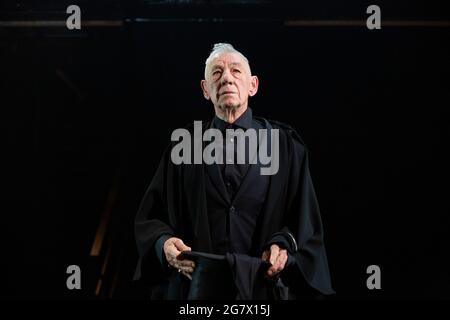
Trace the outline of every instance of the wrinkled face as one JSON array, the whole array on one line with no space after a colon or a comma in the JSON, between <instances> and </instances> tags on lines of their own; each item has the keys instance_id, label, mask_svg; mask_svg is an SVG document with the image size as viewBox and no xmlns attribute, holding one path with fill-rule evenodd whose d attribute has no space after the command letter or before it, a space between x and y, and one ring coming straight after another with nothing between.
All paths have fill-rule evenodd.
<instances>
[{"instance_id":1,"label":"wrinkled face","mask_svg":"<svg viewBox=\"0 0 450 320\"><path fill-rule=\"evenodd\" d=\"M239 53L222 52L213 57L213 58L206 67L205 72L205 80L201 81L202 90L205 98L212 101L216 109L224 110L227 109L236 109L240 107L246 108L248 104L248 97L256 94L258 86L258 80L256 76L252 76L249 67L247 63Z\"/></svg>"}]
</instances>

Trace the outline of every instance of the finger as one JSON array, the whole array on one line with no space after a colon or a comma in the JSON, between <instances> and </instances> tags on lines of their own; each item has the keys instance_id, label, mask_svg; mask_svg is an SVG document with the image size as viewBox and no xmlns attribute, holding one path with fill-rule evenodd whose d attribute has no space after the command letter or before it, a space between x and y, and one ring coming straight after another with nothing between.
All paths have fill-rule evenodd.
<instances>
[{"instance_id":1,"label":"finger","mask_svg":"<svg viewBox=\"0 0 450 320\"><path fill-rule=\"evenodd\" d=\"M279 273L284 269L285 265L286 262L288 258L287 253L285 253L278 256L280 257L278 263L277 262L277 267L275 271L275 273Z\"/></svg>"},{"instance_id":2,"label":"finger","mask_svg":"<svg viewBox=\"0 0 450 320\"><path fill-rule=\"evenodd\" d=\"M178 271L179 272L183 272L188 274L192 274L194 272L194 268L190 266L180 265L182 264L176 264L176 268Z\"/></svg>"},{"instance_id":3,"label":"finger","mask_svg":"<svg viewBox=\"0 0 450 320\"><path fill-rule=\"evenodd\" d=\"M183 265L183 260L178 259L179 254L174 254L178 251L169 251L166 257L169 264L174 267L177 268ZM187 262L186 262L186 264L190 264ZM187 261L189 260L185 260Z\"/></svg>"},{"instance_id":4,"label":"finger","mask_svg":"<svg viewBox=\"0 0 450 320\"><path fill-rule=\"evenodd\" d=\"M178 269L181 269L190 268L193 270L195 267L196 266L194 261L188 260L183 260L175 259L171 261L171 265Z\"/></svg>"},{"instance_id":5,"label":"finger","mask_svg":"<svg viewBox=\"0 0 450 320\"><path fill-rule=\"evenodd\" d=\"M287 252L285 249L281 249L279 254L275 262L267 271L267 275L271 276L275 275L280 272L284 269L284 266L287 260Z\"/></svg>"},{"instance_id":6,"label":"finger","mask_svg":"<svg viewBox=\"0 0 450 320\"><path fill-rule=\"evenodd\" d=\"M192 277L190 273L187 273L183 271L182 274L188 278L190 280L192 280Z\"/></svg>"},{"instance_id":7,"label":"finger","mask_svg":"<svg viewBox=\"0 0 450 320\"><path fill-rule=\"evenodd\" d=\"M284 269L286 265L288 258L288 254L286 253L283 257L281 265L281 269L280 271Z\"/></svg>"},{"instance_id":8,"label":"finger","mask_svg":"<svg viewBox=\"0 0 450 320\"><path fill-rule=\"evenodd\" d=\"M191 248L184 244L184 242L180 239L176 239L174 242L175 247L180 251L191 251Z\"/></svg>"},{"instance_id":9,"label":"finger","mask_svg":"<svg viewBox=\"0 0 450 320\"><path fill-rule=\"evenodd\" d=\"M195 262L191 260L181 260L177 259L177 264L181 266L181 267L188 268L195 268Z\"/></svg>"},{"instance_id":10,"label":"finger","mask_svg":"<svg viewBox=\"0 0 450 320\"><path fill-rule=\"evenodd\" d=\"M177 240L181 240L177 238L170 238L164 242L164 250L165 252L169 251L173 251L174 250L179 251L176 246L175 243Z\"/></svg>"},{"instance_id":11,"label":"finger","mask_svg":"<svg viewBox=\"0 0 450 320\"><path fill-rule=\"evenodd\" d=\"M272 276L276 274L277 270L276 266L272 266L267 270L267 274L270 276Z\"/></svg>"},{"instance_id":12,"label":"finger","mask_svg":"<svg viewBox=\"0 0 450 320\"><path fill-rule=\"evenodd\" d=\"M184 267L183 266L182 271L186 273L191 274L193 273L194 269L190 267Z\"/></svg>"},{"instance_id":13,"label":"finger","mask_svg":"<svg viewBox=\"0 0 450 320\"><path fill-rule=\"evenodd\" d=\"M179 262L181 262L177 259L175 259L177 258L172 256L168 258L167 257L167 261L169 264L170 265L176 268L179 266Z\"/></svg>"},{"instance_id":14,"label":"finger","mask_svg":"<svg viewBox=\"0 0 450 320\"><path fill-rule=\"evenodd\" d=\"M169 245L166 251L166 258L171 260L176 259L176 258L181 252L177 249L175 245Z\"/></svg>"},{"instance_id":15,"label":"finger","mask_svg":"<svg viewBox=\"0 0 450 320\"><path fill-rule=\"evenodd\" d=\"M271 277L275 275L275 273L273 267L272 267L268 269L266 273L267 275L267 276Z\"/></svg>"},{"instance_id":16,"label":"finger","mask_svg":"<svg viewBox=\"0 0 450 320\"><path fill-rule=\"evenodd\" d=\"M279 249L278 245L273 244L270 249L270 257L269 261L273 266L279 254Z\"/></svg>"},{"instance_id":17,"label":"finger","mask_svg":"<svg viewBox=\"0 0 450 320\"><path fill-rule=\"evenodd\" d=\"M167 262L173 267L177 269L178 269L182 266L180 266L177 259L175 258L170 258L172 259L167 259Z\"/></svg>"},{"instance_id":18,"label":"finger","mask_svg":"<svg viewBox=\"0 0 450 320\"><path fill-rule=\"evenodd\" d=\"M280 250L279 254L274 265L273 266L274 272L279 272L283 268L285 260L286 257L287 259L287 252L285 249L281 249L283 250Z\"/></svg>"},{"instance_id":19,"label":"finger","mask_svg":"<svg viewBox=\"0 0 450 320\"><path fill-rule=\"evenodd\" d=\"M179 269L179 272L192 273L193 273L194 269L195 268L183 266L178 265L177 268L178 271Z\"/></svg>"}]
</instances>

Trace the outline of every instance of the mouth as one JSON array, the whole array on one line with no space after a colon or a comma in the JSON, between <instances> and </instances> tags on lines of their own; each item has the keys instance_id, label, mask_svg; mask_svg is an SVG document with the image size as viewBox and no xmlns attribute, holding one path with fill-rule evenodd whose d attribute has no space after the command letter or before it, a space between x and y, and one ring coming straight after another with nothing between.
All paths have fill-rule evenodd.
<instances>
[{"instance_id":1,"label":"mouth","mask_svg":"<svg viewBox=\"0 0 450 320\"><path fill-rule=\"evenodd\" d=\"M225 91L221 93L218 95L222 96L226 95L235 94L235 92L227 91Z\"/></svg>"}]
</instances>

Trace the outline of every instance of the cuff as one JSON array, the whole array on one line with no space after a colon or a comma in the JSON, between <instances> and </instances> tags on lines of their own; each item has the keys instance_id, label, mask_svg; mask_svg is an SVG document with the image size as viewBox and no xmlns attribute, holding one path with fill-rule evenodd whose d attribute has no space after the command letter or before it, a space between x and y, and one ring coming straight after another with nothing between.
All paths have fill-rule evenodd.
<instances>
[{"instance_id":1,"label":"cuff","mask_svg":"<svg viewBox=\"0 0 450 320\"><path fill-rule=\"evenodd\" d=\"M291 254L295 253L298 249L297 244L293 235L288 232L278 232L274 234L273 233L272 237L265 246L266 248L273 244L276 244L285 249Z\"/></svg>"}]
</instances>

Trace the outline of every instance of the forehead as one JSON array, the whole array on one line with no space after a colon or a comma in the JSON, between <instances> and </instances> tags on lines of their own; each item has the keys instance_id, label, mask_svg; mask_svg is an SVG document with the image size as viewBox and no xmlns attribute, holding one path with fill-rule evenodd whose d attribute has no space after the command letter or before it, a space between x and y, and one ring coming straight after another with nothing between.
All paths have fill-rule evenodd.
<instances>
[{"instance_id":1,"label":"forehead","mask_svg":"<svg viewBox=\"0 0 450 320\"><path fill-rule=\"evenodd\" d=\"M218 53L212 57L212 58L209 63L209 67L219 66L232 65L238 65L245 66L246 64L245 60L244 60L240 54L233 52L224 52L222 53Z\"/></svg>"}]
</instances>

